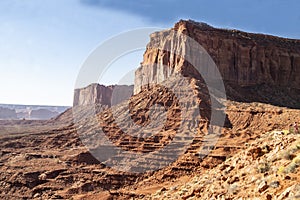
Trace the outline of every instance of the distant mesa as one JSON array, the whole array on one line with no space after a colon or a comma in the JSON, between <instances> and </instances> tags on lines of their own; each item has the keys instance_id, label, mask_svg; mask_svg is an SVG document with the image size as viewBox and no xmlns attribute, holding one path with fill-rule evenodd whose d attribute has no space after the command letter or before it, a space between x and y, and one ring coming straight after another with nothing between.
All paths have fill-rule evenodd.
<instances>
[{"instance_id":1,"label":"distant mesa","mask_svg":"<svg viewBox=\"0 0 300 200\"><path fill-rule=\"evenodd\" d=\"M60 113L56 111L52 111L47 109L39 109L37 110L32 110L30 114L30 118L33 119L39 119L43 120L52 118L60 114Z\"/></svg>"},{"instance_id":2,"label":"distant mesa","mask_svg":"<svg viewBox=\"0 0 300 200\"><path fill-rule=\"evenodd\" d=\"M132 96L133 92L133 85L127 86L129 85L114 85L106 86L95 83L92 84L84 88L79 89L75 89L74 96L73 106L77 106L79 105L83 106L87 105L98 104L104 105L109 107L113 105L115 105L127 99Z\"/></svg>"},{"instance_id":3,"label":"distant mesa","mask_svg":"<svg viewBox=\"0 0 300 200\"><path fill-rule=\"evenodd\" d=\"M0 118L3 119L17 119L17 114L15 110L13 109L6 108L0 107Z\"/></svg>"},{"instance_id":4,"label":"distant mesa","mask_svg":"<svg viewBox=\"0 0 300 200\"><path fill-rule=\"evenodd\" d=\"M4 104L0 104L0 120L20 120L24 119L33 120L47 120L57 116L69 108L70 107L64 106L48 106L28 105L24 105Z\"/></svg>"}]
</instances>

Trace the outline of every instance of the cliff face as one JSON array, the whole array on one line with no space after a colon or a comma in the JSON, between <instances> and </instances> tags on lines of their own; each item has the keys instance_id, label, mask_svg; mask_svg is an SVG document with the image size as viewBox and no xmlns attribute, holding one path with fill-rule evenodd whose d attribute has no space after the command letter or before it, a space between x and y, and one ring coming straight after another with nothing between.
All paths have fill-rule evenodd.
<instances>
[{"instance_id":1,"label":"cliff face","mask_svg":"<svg viewBox=\"0 0 300 200\"><path fill-rule=\"evenodd\" d=\"M118 85L106 86L98 84L92 84L84 88L76 89L75 88L73 106L98 104L110 106L119 103L124 100L131 96L133 92L133 86L122 85Z\"/></svg>"},{"instance_id":2,"label":"cliff face","mask_svg":"<svg viewBox=\"0 0 300 200\"><path fill-rule=\"evenodd\" d=\"M225 84L236 85L243 87L256 86L264 84L272 86L287 87L291 89L300 89L300 40L287 39L267 35L247 33L235 30L216 29L206 24L182 20L177 23L173 29L152 34L150 41L144 54L144 59L140 67L136 72L134 94L138 93L141 89L141 86L148 83L157 83L165 79L174 73L183 72L184 76L194 76L194 71L187 68L188 64L185 59L190 53L190 48L185 44L185 40L179 39L175 40L170 31L174 30L187 35L195 40L205 49L215 62L221 74ZM203 62L195 55L190 56L194 63L199 63L201 67L208 67L198 62ZM156 46L170 47L171 53L157 49ZM171 52L181 52L182 56L178 56ZM156 63L155 67L152 63Z\"/></svg>"}]
</instances>

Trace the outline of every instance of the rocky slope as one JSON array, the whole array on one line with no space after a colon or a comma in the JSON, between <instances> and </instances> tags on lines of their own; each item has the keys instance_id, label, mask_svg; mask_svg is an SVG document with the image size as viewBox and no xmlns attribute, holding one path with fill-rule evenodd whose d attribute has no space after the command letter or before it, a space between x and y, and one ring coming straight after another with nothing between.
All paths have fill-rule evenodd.
<instances>
[{"instance_id":1,"label":"rocky slope","mask_svg":"<svg viewBox=\"0 0 300 200\"><path fill-rule=\"evenodd\" d=\"M299 180L300 170L300 134L287 130L262 133L256 140L241 147L243 150L237 154L227 159L226 161L215 168L205 172L201 175L197 175L190 180L184 183L175 184L170 187L164 187L153 194L148 196L144 196L143 199L269 199L300 199L300 184Z\"/></svg>"}]
</instances>

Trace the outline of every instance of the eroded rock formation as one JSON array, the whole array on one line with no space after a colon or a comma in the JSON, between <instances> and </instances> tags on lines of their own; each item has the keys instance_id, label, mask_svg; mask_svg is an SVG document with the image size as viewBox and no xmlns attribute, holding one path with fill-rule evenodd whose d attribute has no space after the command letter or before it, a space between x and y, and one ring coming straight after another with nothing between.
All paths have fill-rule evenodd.
<instances>
[{"instance_id":1,"label":"eroded rock formation","mask_svg":"<svg viewBox=\"0 0 300 200\"><path fill-rule=\"evenodd\" d=\"M214 61L220 72L227 88L227 92L229 96L235 96L234 91L231 92L228 86L237 86L242 87L233 89L235 90L248 87L256 87L264 85L271 87L287 88L288 91L292 91L293 100L298 99L296 95L300 88L300 40L288 39L268 35L248 33L236 30L218 29L203 23L181 20L172 29L164 31L153 33L144 55L144 59L140 67L136 72L134 94L138 93L141 89L143 85L150 83L158 83L166 79L173 74L179 72L186 76L196 76L196 72L187 61L187 57L194 63L202 68L207 68L202 71L210 71L212 79L214 71L210 70L211 64L209 61L200 60L198 55L192 55L191 49L195 47L189 45L184 38L176 36L175 31L185 34L196 41L205 49ZM171 53L161 49L170 49ZM271 95L275 91L270 91L267 95ZM175 55L176 52L182 55Z\"/></svg>"},{"instance_id":2,"label":"eroded rock formation","mask_svg":"<svg viewBox=\"0 0 300 200\"><path fill-rule=\"evenodd\" d=\"M106 86L94 83L84 88L79 89L75 89L74 96L73 106L83 105L81 106L87 105L98 104L105 105L109 106L117 104L130 97L133 93L133 86L121 85L116 85Z\"/></svg>"}]
</instances>

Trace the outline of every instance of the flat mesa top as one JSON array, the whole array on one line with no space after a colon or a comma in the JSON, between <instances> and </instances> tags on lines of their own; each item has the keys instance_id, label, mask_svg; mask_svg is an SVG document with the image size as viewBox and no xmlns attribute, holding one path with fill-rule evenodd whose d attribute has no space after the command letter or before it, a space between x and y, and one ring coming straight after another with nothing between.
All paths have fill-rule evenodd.
<instances>
[{"instance_id":1,"label":"flat mesa top","mask_svg":"<svg viewBox=\"0 0 300 200\"><path fill-rule=\"evenodd\" d=\"M195 32L195 30L202 32L211 33L216 33L225 36L230 37L234 37L247 40L251 40L255 42L272 44L272 45L288 47L295 47L300 49L300 40L298 39L292 39L260 33L250 33L234 29L214 28L216 27L211 26L206 23L202 22L196 22L192 20L179 20L181 21L177 22L172 30L178 30L180 26L184 26L188 31L189 36L190 35Z\"/></svg>"}]
</instances>

